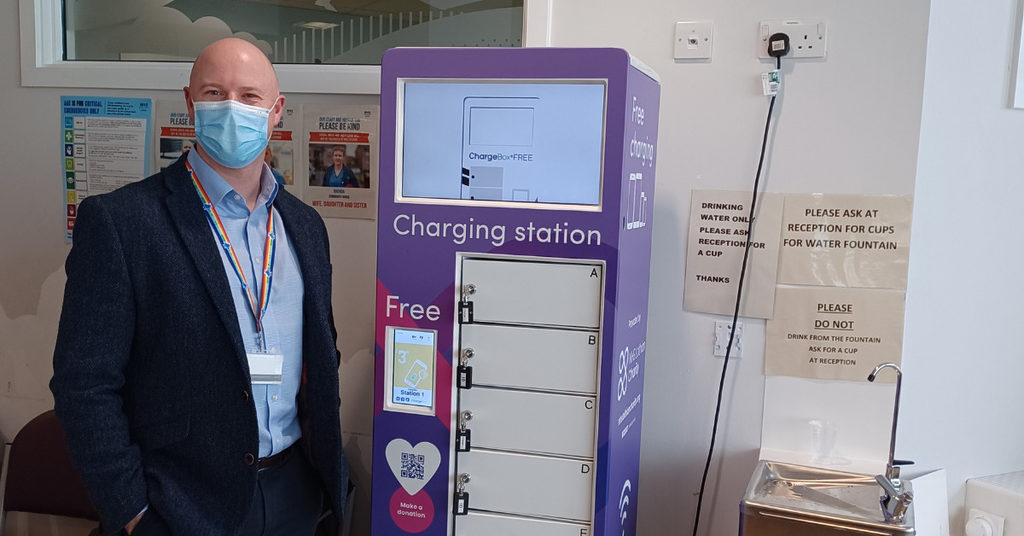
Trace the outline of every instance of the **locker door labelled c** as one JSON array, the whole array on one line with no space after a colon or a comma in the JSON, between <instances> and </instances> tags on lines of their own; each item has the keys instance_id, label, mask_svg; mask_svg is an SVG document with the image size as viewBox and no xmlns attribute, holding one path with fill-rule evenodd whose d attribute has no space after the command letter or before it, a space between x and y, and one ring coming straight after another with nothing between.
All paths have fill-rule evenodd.
<instances>
[{"instance_id":1,"label":"locker door labelled c","mask_svg":"<svg viewBox=\"0 0 1024 536\"><path fill-rule=\"evenodd\" d=\"M583 396L482 388L475 387L461 392L460 410L471 412L472 418L466 423L472 434L472 447L590 458L594 455L596 400L594 396Z\"/></svg>"}]
</instances>

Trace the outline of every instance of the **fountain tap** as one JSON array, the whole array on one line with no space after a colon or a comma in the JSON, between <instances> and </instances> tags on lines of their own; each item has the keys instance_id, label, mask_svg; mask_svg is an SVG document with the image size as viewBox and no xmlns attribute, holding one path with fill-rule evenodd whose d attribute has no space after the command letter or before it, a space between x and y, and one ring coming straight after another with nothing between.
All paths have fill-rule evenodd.
<instances>
[{"instance_id":1,"label":"fountain tap","mask_svg":"<svg viewBox=\"0 0 1024 536\"><path fill-rule=\"evenodd\" d=\"M893 368L896 372L897 376L890 445L888 460L885 477L897 487L899 484L899 472L898 468L894 466L894 458L899 407L902 377L902 372L899 366L894 363L884 363L875 367L873 371L868 375L867 380L870 382L874 382L878 373L883 369L889 367Z\"/></svg>"},{"instance_id":2,"label":"fountain tap","mask_svg":"<svg viewBox=\"0 0 1024 536\"><path fill-rule=\"evenodd\" d=\"M889 454L885 475L878 475L874 478L885 491L880 501L887 521L902 523L907 509L913 498L912 492L905 490L903 484L900 480L900 474L899 467L895 466L894 461L895 447L902 377L902 372L899 366L894 363L881 363L867 376L868 382L873 382L880 371L885 368L892 368L896 371L897 377Z\"/></svg>"},{"instance_id":3,"label":"fountain tap","mask_svg":"<svg viewBox=\"0 0 1024 536\"><path fill-rule=\"evenodd\" d=\"M910 505L913 499L913 495L911 491L904 489L902 482L896 485L883 475L876 475L874 480L883 488L884 493L880 498L880 504L883 510L884 517L887 522L900 523L904 522L906 512Z\"/></svg>"}]
</instances>

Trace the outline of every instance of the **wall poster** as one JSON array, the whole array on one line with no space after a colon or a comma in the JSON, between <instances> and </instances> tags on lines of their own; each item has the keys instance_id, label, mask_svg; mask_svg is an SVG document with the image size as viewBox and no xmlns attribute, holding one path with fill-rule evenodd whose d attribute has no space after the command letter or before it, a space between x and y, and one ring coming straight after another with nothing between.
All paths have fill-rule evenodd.
<instances>
[{"instance_id":1,"label":"wall poster","mask_svg":"<svg viewBox=\"0 0 1024 536\"><path fill-rule=\"evenodd\" d=\"M150 123L152 115L152 103L151 99L85 96L61 96L61 106L63 183L66 224L66 240L71 240L79 203L87 196L108 192L126 184L137 181L149 174L151 160L149 154Z\"/></svg>"},{"instance_id":2,"label":"wall poster","mask_svg":"<svg viewBox=\"0 0 1024 536\"><path fill-rule=\"evenodd\" d=\"M746 239L751 193L738 191L694 190L692 194L689 238L687 242L686 280L684 287L684 308L691 311L728 315L733 315ZM771 318L773 313L783 196L778 194L762 193L758 198L752 242L747 266L740 312L742 317Z\"/></svg>"},{"instance_id":3,"label":"wall poster","mask_svg":"<svg viewBox=\"0 0 1024 536\"><path fill-rule=\"evenodd\" d=\"M779 261L779 284L788 284L845 287L906 289L908 268L912 198L908 196L882 196L809 194L786 196L782 229L782 242Z\"/></svg>"},{"instance_id":4,"label":"wall poster","mask_svg":"<svg viewBox=\"0 0 1024 536\"><path fill-rule=\"evenodd\" d=\"M876 365L886 362L901 363L905 294L902 290L780 287L776 290L777 315L766 324L765 374L822 379L864 381ZM879 381L890 381L890 375L879 376Z\"/></svg>"},{"instance_id":5,"label":"wall poster","mask_svg":"<svg viewBox=\"0 0 1024 536\"><path fill-rule=\"evenodd\" d=\"M316 209L323 217L375 219L377 192L376 159L379 106L320 106L308 105L303 107L303 140L302 159L308 166L299 173L302 163L296 162L296 179L304 182L304 200Z\"/></svg>"}]
</instances>

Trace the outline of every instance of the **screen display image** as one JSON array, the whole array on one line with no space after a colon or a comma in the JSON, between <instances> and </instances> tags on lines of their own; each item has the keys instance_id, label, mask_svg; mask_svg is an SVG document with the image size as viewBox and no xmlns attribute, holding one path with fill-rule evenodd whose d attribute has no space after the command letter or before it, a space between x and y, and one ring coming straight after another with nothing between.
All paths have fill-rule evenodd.
<instances>
[{"instance_id":1,"label":"screen display image","mask_svg":"<svg viewBox=\"0 0 1024 536\"><path fill-rule=\"evenodd\" d=\"M605 114L606 82L599 80L548 81L524 81L506 80L487 82L405 80L401 86L400 117L399 191L404 198L563 204L596 206L600 203Z\"/></svg>"},{"instance_id":2,"label":"screen display image","mask_svg":"<svg viewBox=\"0 0 1024 536\"><path fill-rule=\"evenodd\" d=\"M392 385L391 404L429 408L433 406L434 377L435 335L434 331L394 328L392 346Z\"/></svg>"}]
</instances>

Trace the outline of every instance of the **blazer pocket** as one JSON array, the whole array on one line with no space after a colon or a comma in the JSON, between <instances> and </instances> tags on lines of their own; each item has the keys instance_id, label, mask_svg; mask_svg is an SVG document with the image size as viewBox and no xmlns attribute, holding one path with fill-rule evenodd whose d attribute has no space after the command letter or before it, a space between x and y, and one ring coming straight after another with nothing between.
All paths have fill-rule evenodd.
<instances>
[{"instance_id":1,"label":"blazer pocket","mask_svg":"<svg viewBox=\"0 0 1024 536\"><path fill-rule=\"evenodd\" d=\"M189 434L190 424L187 415L173 420L164 422L145 425L138 428L136 434L136 439L142 450L146 451L151 450L155 450L181 441L187 438Z\"/></svg>"}]
</instances>

